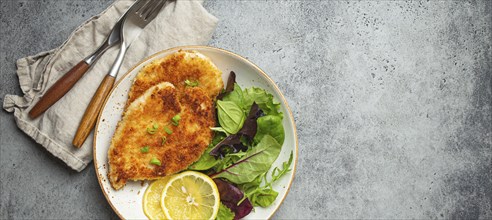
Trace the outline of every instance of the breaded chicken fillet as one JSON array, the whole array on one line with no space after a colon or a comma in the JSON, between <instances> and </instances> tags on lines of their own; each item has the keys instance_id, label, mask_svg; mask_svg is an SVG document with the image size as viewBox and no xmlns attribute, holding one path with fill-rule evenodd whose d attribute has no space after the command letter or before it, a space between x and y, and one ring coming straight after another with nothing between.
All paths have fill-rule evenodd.
<instances>
[{"instance_id":1,"label":"breaded chicken fillet","mask_svg":"<svg viewBox=\"0 0 492 220\"><path fill-rule=\"evenodd\" d=\"M213 134L209 127L215 126L215 112L210 93L199 87L183 87L181 92L171 84L167 82L162 82L147 89L137 98L127 106L122 118L117 127L108 152L109 166L109 180L114 189L119 189L123 187L127 180L142 180L157 179L177 172L187 168L191 164L199 159L206 149L210 142Z\"/></svg>"},{"instance_id":2,"label":"breaded chicken fillet","mask_svg":"<svg viewBox=\"0 0 492 220\"><path fill-rule=\"evenodd\" d=\"M222 73L208 57L196 51L186 51L180 50L161 59L156 60L142 68L142 69L135 78L129 93L128 105L137 98L149 88L161 82L169 82L175 86L178 90L181 90L192 85L203 89L212 100L221 92L224 87L222 77Z\"/></svg>"}]
</instances>

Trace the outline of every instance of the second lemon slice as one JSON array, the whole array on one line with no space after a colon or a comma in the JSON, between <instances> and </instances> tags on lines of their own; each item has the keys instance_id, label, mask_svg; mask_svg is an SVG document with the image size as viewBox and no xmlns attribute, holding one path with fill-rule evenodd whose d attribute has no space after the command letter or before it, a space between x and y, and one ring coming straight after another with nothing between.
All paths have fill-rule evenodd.
<instances>
[{"instance_id":1,"label":"second lemon slice","mask_svg":"<svg viewBox=\"0 0 492 220\"><path fill-rule=\"evenodd\" d=\"M187 171L182 173L172 176L168 181L162 192L161 201L161 206L167 219L214 219L216 218L220 202L219 192L216 185L212 179L206 175L195 171Z\"/></svg>"},{"instance_id":2,"label":"second lemon slice","mask_svg":"<svg viewBox=\"0 0 492 220\"><path fill-rule=\"evenodd\" d=\"M168 176L163 179L157 180L151 183L146 190L143 199L143 209L146 216L150 219L165 219L165 216L160 204L161 202L161 198L162 192L167 183L170 178L170 176Z\"/></svg>"}]
</instances>

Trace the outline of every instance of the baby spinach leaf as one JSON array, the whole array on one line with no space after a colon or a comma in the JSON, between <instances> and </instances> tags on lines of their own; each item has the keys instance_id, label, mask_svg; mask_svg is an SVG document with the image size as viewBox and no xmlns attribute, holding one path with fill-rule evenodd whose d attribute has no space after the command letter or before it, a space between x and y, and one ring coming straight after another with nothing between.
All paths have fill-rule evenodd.
<instances>
[{"instance_id":1,"label":"baby spinach leaf","mask_svg":"<svg viewBox=\"0 0 492 220\"><path fill-rule=\"evenodd\" d=\"M231 134L236 134L243 126L244 121L245 119L245 115L243 111L236 103L229 101L224 101L219 100L217 101L218 115L219 123L224 130Z\"/></svg>"},{"instance_id":2,"label":"baby spinach leaf","mask_svg":"<svg viewBox=\"0 0 492 220\"><path fill-rule=\"evenodd\" d=\"M282 114L278 114L280 115L268 115L261 117L260 116L257 120L257 131L255 136L254 139L255 142L259 142L263 137L265 135L269 135L275 138L277 142L281 145L283 144L285 136L284 129L282 122L283 117Z\"/></svg>"},{"instance_id":3,"label":"baby spinach leaf","mask_svg":"<svg viewBox=\"0 0 492 220\"><path fill-rule=\"evenodd\" d=\"M248 110L250 109L245 109L243 101L243 92L239 85L236 82L233 87L234 89L226 95L224 96L222 100L225 101L231 101L235 103L239 106L244 110Z\"/></svg>"},{"instance_id":4,"label":"baby spinach leaf","mask_svg":"<svg viewBox=\"0 0 492 220\"><path fill-rule=\"evenodd\" d=\"M228 136L222 141L215 146L213 150L210 151L210 155L217 157L224 157L228 153L236 153L240 151L246 151L251 144L253 137L255 137L257 130L257 121L258 117L262 115L262 111L261 111L256 103L254 102L246 119L242 128L237 133Z\"/></svg>"},{"instance_id":5,"label":"baby spinach leaf","mask_svg":"<svg viewBox=\"0 0 492 220\"><path fill-rule=\"evenodd\" d=\"M221 170L216 173L211 175L212 178L217 178L221 177L226 179L234 183L239 184L250 182L252 181L260 175L268 171L271 166L278 156L281 150L281 146L273 137L269 135L265 135L257 145L249 151L239 160L227 167Z\"/></svg>"},{"instance_id":6,"label":"baby spinach leaf","mask_svg":"<svg viewBox=\"0 0 492 220\"><path fill-rule=\"evenodd\" d=\"M227 136L231 135L221 127L214 127L210 128L210 129L217 132L221 132L225 134Z\"/></svg>"},{"instance_id":7,"label":"baby spinach leaf","mask_svg":"<svg viewBox=\"0 0 492 220\"><path fill-rule=\"evenodd\" d=\"M219 208L218 213L216 219L217 220L233 220L235 218L235 214L226 206L222 203L221 202Z\"/></svg>"}]
</instances>

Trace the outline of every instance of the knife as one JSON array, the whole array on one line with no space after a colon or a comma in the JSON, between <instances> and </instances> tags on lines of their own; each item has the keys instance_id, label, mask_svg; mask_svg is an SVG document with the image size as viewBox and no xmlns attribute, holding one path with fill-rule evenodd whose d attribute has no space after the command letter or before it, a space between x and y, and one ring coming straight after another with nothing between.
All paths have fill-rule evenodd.
<instances>
[{"instance_id":1,"label":"knife","mask_svg":"<svg viewBox=\"0 0 492 220\"><path fill-rule=\"evenodd\" d=\"M102 55L106 51L110 48L120 43L121 41L120 35L121 29L124 19L127 14L129 10L127 10L119 19L106 39L94 53L88 56L77 64L64 75L53 84L44 94L41 98L36 104L30 111L28 115L33 119L37 117L43 113L65 95L88 70ZM131 9L138 1L133 3Z\"/></svg>"},{"instance_id":2,"label":"knife","mask_svg":"<svg viewBox=\"0 0 492 220\"><path fill-rule=\"evenodd\" d=\"M136 5L135 10L131 9L129 14L125 18L120 34L121 43L120 46L120 50L114 64L109 72L102 81L85 112L72 143L75 147L80 148L83 144L93 128L100 111L105 100L112 88L117 75L126 53L127 49L135 39L137 39L144 27L152 21L157 15L165 4L167 0L143 0Z\"/></svg>"}]
</instances>

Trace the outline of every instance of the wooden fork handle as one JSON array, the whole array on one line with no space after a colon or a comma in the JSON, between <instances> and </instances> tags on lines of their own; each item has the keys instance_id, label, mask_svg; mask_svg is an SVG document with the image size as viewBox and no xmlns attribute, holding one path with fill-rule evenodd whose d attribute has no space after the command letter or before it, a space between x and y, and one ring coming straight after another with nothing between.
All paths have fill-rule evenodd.
<instances>
[{"instance_id":1,"label":"wooden fork handle","mask_svg":"<svg viewBox=\"0 0 492 220\"><path fill-rule=\"evenodd\" d=\"M83 144L93 128L94 128L96 121L105 99L108 95L112 88L114 84L115 78L109 75L106 75L97 90L91 101L84 114L72 143L75 147L80 148Z\"/></svg>"},{"instance_id":2,"label":"wooden fork handle","mask_svg":"<svg viewBox=\"0 0 492 220\"><path fill-rule=\"evenodd\" d=\"M83 75L89 68L91 66L84 61L81 61L71 69L63 76L59 79L47 90L43 96L30 111L29 114L30 118L34 119L46 111L50 107L55 103L68 92Z\"/></svg>"}]
</instances>

